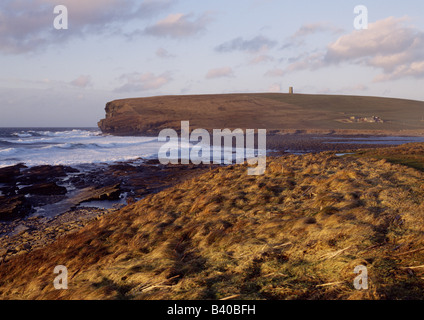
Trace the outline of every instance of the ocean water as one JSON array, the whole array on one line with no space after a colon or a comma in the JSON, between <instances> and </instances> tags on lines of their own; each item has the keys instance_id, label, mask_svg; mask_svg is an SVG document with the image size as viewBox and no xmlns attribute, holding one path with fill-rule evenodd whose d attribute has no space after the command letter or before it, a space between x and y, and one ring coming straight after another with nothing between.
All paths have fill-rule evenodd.
<instances>
[{"instance_id":1,"label":"ocean water","mask_svg":"<svg viewBox=\"0 0 424 320\"><path fill-rule=\"evenodd\" d=\"M157 159L160 147L166 142L159 142L157 137L122 137L104 134L97 128L0 128L0 168L22 163L30 167L41 165L56 165L79 166L90 164L108 164L116 162L140 159ZM174 139L166 145L179 150L180 143L178 139ZM234 164L236 161L236 154L238 149L226 148L222 150L230 150ZM189 152L196 143L188 143ZM243 154L248 150L243 149Z\"/></svg>"},{"instance_id":2,"label":"ocean water","mask_svg":"<svg viewBox=\"0 0 424 320\"><path fill-rule=\"evenodd\" d=\"M24 163L28 166L47 165L67 165L72 166L84 164L111 163L121 161L132 160L140 158L148 159L157 157L158 151L160 147L163 143L157 141L156 137L120 137L102 134L98 128L0 128L0 167L10 166L19 163Z\"/></svg>"},{"instance_id":3,"label":"ocean water","mask_svg":"<svg viewBox=\"0 0 424 320\"><path fill-rule=\"evenodd\" d=\"M158 141L157 137L121 137L104 134L97 128L0 128L0 168L22 163L28 166L49 165L61 165L76 166L88 164L108 164L116 162L140 159L150 159L157 158L159 150L164 143ZM424 137L369 137L363 138L347 137L329 137L327 143L376 144L398 145L410 142L424 142ZM237 162L235 156L237 148L231 151L234 155L233 163ZM180 146L176 139L173 143L176 149ZM190 149L195 144L189 144Z\"/></svg>"}]
</instances>

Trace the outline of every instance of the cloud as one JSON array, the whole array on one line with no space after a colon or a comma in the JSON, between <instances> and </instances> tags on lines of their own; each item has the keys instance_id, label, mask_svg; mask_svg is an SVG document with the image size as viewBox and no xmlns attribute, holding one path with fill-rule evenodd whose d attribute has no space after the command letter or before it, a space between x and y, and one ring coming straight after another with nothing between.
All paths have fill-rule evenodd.
<instances>
[{"instance_id":1,"label":"cloud","mask_svg":"<svg viewBox=\"0 0 424 320\"><path fill-rule=\"evenodd\" d=\"M232 40L221 44L215 48L216 51L221 52L244 51L244 52L255 53L272 48L276 46L277 42L270 39L264 36L257 36L249 40L246 40L241 37L236 38Z\"/></svg>"},{"instance_id":2,"label":"cloud","mask_svg":"<svg viewBox=\"0 0 424 320\"><path fill-rule=\"evenodd\" d=\"M274 93L277 93L282 92L282 88L280 84L275 83L270 86L269 85L268 92Z\"/></svg>"},{"instance_id":3,"label":"cloud","mask_svg":"<svg viewBox=\"0 0 424 320\"><path fill-rule=\"evenodd\" d=\"M325 88L321 90L319 90L319 93L324 94L348 94L364 92L369 90L368 86L361 84L356 84L358 85L347 86L336 89L329 88Z\"/></svg>"},{"instance_id":4,"label":"cloud","mask_svg":"<svg viewBox=\"0 0 424 320\"><path fill-rule=\"evenodd\" d=\"M268 70L264 75L267 77L279 77L283 76L285 72L283 72L285 71L279 68L273 68L275 69Z\"/></svg>"},{"instance_id":5,"label":"cloud","mask_svg":"<svg viewBox=\"0 0 424 320\"><path fill-rule=\"evenodd\" d=\"M264 36L257 36L251 39L246 40L241 37L236 38L227 42L225 42L215 47L215 51L222 53L233 52L237 51L244 52L252 56L251 57L248 62L249 65L252 65L274 61L274 57L268 54L269 50L277 45L277 42L268 38Z\"/></svg>"},{"instance_id":6,"label":"cloud","mask_svg":"<svg viewBox=\"0 0 424 320\"><path fill-rule=\"evenodd\" d=\"M419 77L424 77L424 32L414 27L405 26L405 22L409 19L405 17L401 18L390 17L370 24L368 30L355 31L352 33L341 37L335 42L329 45L324 59L327 64L334 63L349 62L373 67L382 70L383 74L380 75L374 80L381 81L397 79L408 76Z\"/></svg>"},{"instance_id":7,"label":"cloud","mask_svg":"<svg viewBox=\"0 0 424 320\"><path fill-rule=\"evenodd\" d=\"M54 44L61 43L73 37L79 37L85 34L96 34L100 32L121 32L119 26L129 21L149 18L154 16L172 5L172 0L146 0L142 1L130 0L30 0L22 1L2 0L0 4L0 51L4 53L15 54L37 51ZM68 8L69 22L69 30L57 30L53 28L54 15L53 10L56 5L64 5Z\"/></svg>"},{"instance_id":8,"label":"cloud","mask_svg":"<svg viewBox=\"0 0 424 320\"><path fill-rule=\"evenodd\" d=\"M205 29L207 25L211 20L211 16L208 12L199 17L193 20L193 14L186 14L178 13L176 14L172 14L163 19L159 21L153 25L144 29L142 33L158 37L184 38L189 37L196 35Z\"/></svg>"},{"instance_id":9,"label":"cloud","mask_svg":"<svg viewBox=\"0 0 424 320\"><path fill-rule=\"evenodd\" d=\"M331 24L327 22L317 22L315 23L305 24L300 27L292 36L291 39L297 38L301 38L309 36L318 33L325 32L329 32L333 34L337 34L342 32L343 30L334 26Z\"/></svg>"},{"instance_id":10,"label":"cloud","mask_svg":"<svg viewBox=\"0 0 424 320\"><path fill-rule=\"evenodd\" d=\"M378 75L374 80L375 82L379 82L391 80L395 80L401 78L409 76L417 78L421 78L424 77L424 61L417 61L419 62L414 62L406 64L401 65L395 68L391 73Z\"/></svg>"},{"instance_id":11,"label":"cloud","mask_svg":"<svg viewBox=\"0 0 424 320\"><path fill-rule=\"evenodd\" d=\"M85 88L89 87L93 85L92 78L90 75L81 75L75 79L71 81L67 81L57 80L49 78L36 79L14 78L8 78L0 79L0 87L3 83L6 84L11 84L18 88L26 88L30 87L32 88L46 90L50 91L51 90L56 91L56 89L68 89L71 87L81 88Z\"/></svg>"},{"instance_id":12,"label":"cloud","mask_svg":"<svg viewBox=\"0 0 424 320\"><path fill-rule=\"evenodd\" d=\"M315 53L311 53L299 59L295 59L293 63L289 64L289 65L285 70L285 72L292 72L302 70L316 70L325 66L325 64L324 60L325 54L321 52L317 52Z\"/></svg>"},{"instance_id":13,"label":"cloud","mask_svg":"<svg viewBox=\"0 0 424 320\"><path fill-rule=\"evenodd\" d=\"M414 27L406 26L405 22L409 20L407 17L401 18L389 17L370 24L368 30L356 30L349 34L339 37L336 41L329 44L324 51L310 53L300 59L297 59L286 68L286 72L291 72L301 70L315 70L319 68L346 63L371 67L384 72L377 76L373 81L383 81L394 80L406 77L412 77L419 78L424 77L424 32Z\"/></svg>"},{"instance_id":14,"label":"cloud","mask_svg":"<svg viewBox=\"0 0 424 320\"><path fill-rule=\"evenodd\" d=\"M314 22L316 23L305 24L300 27L282 46L280 49L285 50L283 49L288 49L293 47L297 47L301 46L305 44L305 38L312 35L319 33L330 33L334 35L342 33L343 29L335 27L335 26L327 22Z\"/></svg>"},{"instance_id":15,"label":"cloud","mask_svg":"<svg viewBox=\"0 0 424 320\"><path fill-rule=\"evenodd\" d=\"M206 79L212 79L226 77L233 77L234 75L232 68L228 67L224 67L222 68L218 68L209 70L206 76Z\"/></svg>"},{"instance_id":16,"label":"cloud","mask_svg":"<svg viewBox=\"0 0 424 320\"><path fill-rule=\"evenodd\" d=\"M91 85L92 85L92 83L91 76L87 75L82 75L80 76L74 80L70 82L70 85L81 88L85 88Z\"/></svg>"},{"instance_id":17,"label":"cloud","mask_svg":"<svg viewBox=\"0 0 424 320\"><path fill-rule=\"evenodd\" d=\"M159 48L156 52L156 56L158 56L160 58L172 58L176 56L171 54L167 51L167 50L163 48Z\"/></svg>"},{"instance_id":18,"label":"cloud","mask_svg":"<svg viewBox=\"0 0 424 320\"><path fill-rule=\"evenodd\" d=\"M249 64L257 64L261 63L274 61L274 58L271 56L264 54L260 54L252 58L249 62Z\"/></svg>"},{"instance_id":19,"label":"cloud","mask_svg":"<svg viewBox=\"0 0 424 320\"><path fill-rule=\"evenodd\" d=\"M114 90L119 93L126 92L137 92L158 89L169 83L172 79L169 73L164 73L157 76L151 73L131 73L127 74L124 74L119 77L119 80L126 83Z\"/></svg>"}]
</instances>

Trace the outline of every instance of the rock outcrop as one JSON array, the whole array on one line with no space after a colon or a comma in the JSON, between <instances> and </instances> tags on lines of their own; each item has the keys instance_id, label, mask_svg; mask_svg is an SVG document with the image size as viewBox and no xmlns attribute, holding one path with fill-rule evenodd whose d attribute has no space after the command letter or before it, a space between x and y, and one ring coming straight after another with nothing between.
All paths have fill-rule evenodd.
<instances>
[{"instance_id":1,"label":"rock outcrop","mask_svg":"<svg viewBox=\"0 0 424 320\"><path fill-rule=\"evenodd\" d=\"M63 195L67 193L67 189L66 188L62 186L58 186L55 182L50 182L48 183L40 183L36 184L26 187L21 188L18 192L20 194L45 195Z\"/></svg>"},{"instance_id":2,"label":"rock outcrop","mask_svg":"<svg viewBox=\"0 0 424 320\"><path fill-rule=\"evenodd\" d=\"M6 221L21 218L29 213L31 209L31 206L23 195L16 195L18 196L4 197L5 196L0 197L0 221Z\"/></svg>"}]
</instances>

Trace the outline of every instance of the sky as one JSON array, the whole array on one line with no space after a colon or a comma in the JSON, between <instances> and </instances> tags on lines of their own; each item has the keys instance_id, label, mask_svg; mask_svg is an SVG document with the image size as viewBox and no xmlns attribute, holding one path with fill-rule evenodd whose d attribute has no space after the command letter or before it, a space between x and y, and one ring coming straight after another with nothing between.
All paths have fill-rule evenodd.
<instances>
[{"instance_id":1,"label":"sky","mask_svg":"<svg viewBox=\"0 0 424 320\"><path fill-rule=\"evenodd\" d=\"M286 93L291 85L296 93L364 95L424 100L424 2L420 0L325 1L241 0L20 0L2 0L0 4L0 127L95 127L104 114L105 103L116 99L165 95L276 92ZM368 28L358 30L354 23L365 11L355 13L353 9L359 5L366 7L368 15ZM64 25L65 20L59 20L65 12L53 10L58 4L67 8L67 29L56 29L54 22Z\"/></svg>"}]
</instances>

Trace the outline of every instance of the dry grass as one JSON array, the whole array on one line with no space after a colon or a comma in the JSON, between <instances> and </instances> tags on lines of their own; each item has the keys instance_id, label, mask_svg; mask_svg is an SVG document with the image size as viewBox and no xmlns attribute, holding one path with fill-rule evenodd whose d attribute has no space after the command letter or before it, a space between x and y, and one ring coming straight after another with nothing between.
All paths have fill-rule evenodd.
<instances>
[{"instance_id":1,"label":"dry grass","mask_svg":"<svg viewBox=\"0 0 424 320\"><path fill-rule=\"evenodd\" d=\"M5 299L223 299L233 296L243 299L422 299L424 295L423 268L413 268L424 264L424 204L423 173L415 169L367 157L336 157L331 152L313 155L297 156L293 155L269 160L266 175L256 177L247 177L245 165L219 168L145 199L125 208L113 215L102 217L77 233L66 236L46 248L13 259L0 267L0 297ZM366 291L358 291L353 288L354 268L360 264L368 266L370 288ZM69 290L58 291L53 288L54 267L60 264L67 266L69 273ZM406 146L409 153L423 149L423 144Z\"/></svg>"},{"instance_id":2,"label":"dry grass","mask_svg":"<svg viewBox=\"0 0 424 320\"><path fill-rule=\"evenodd\" d=\"M411 143L396 147L380 148L367 150L355 151L355 155L358 157L366 157L370 158L383 159L388 161L392 163L405 165L419 170L424 171L424 144Z\"/></svg>"}]
</instances>

